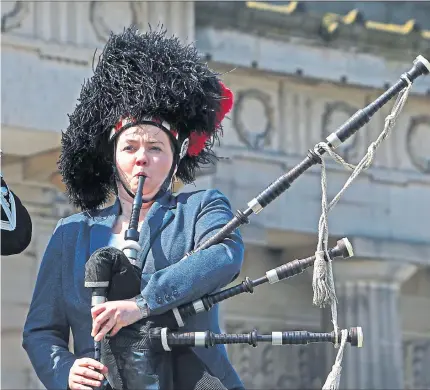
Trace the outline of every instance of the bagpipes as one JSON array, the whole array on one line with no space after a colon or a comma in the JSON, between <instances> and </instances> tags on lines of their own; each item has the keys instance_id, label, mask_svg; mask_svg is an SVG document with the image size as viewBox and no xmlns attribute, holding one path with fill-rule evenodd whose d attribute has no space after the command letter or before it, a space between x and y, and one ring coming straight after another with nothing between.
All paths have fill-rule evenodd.
<instances>
[{"instance_id":1,"label":"bagpipes","mask_svg":"<svg viewBox=\"0 0 430 390\"><path fill-rule=\"evenodd\" d=\"M241 225L249 223L249 217L252 213L257 214L290 187L293 182L316 163L322 165L322 212L319 224L319 238L315 255L304 259L295 260L267 272L265 276L255 280L247 278L240 284L206 296L159 316L149 317L122 329L114 338L107 337L101 342L95 342L95 358L104 360L100 350L105 348L109 363L116 359L116 368L109 372L108 382L113 389L144 387L145 377L151 378L151 373L130 374L141 381L133 383L127 380L127 369L137 361L126 363L127 350L139 351L141 347L150 352L161 378L166 375L166 383L158 383L162 389L174 388L169 367L169 353L174 353L177 348L202 347L208 348L220 344L248 344L255 347L260 342L268 342L274 345L306 344L317 342L331 342L339 349L335 363L322 389L336 389L339 385L342 358L345 345L349 343L353 346L362 347L363 335L360 327L341 330L338 326L336 300L332 269L332 258L339 257L347 258L353 255L352 248L347 238L340 240L334 248L328 249L328 214L359 173L370 166L376 149L389 134L406 101L413 82L417 77L430 73L430 62L418 55L409 71L403 74L395 84L373 102L357 112L338 129L309 151L305 159L270 185L255 198L250 201L244 211L237 211L233 219L216 234L189 253L185 257L219 243ZM314 295L313 303L320 307L331 306L334 329L331 333L316 333L304 331L279 332L263 335L254 330L247 334L215 334L208 331L181 333L172 331L184 325L184 319L200 312L210 310L215 304L242 293L252 293L254 288L264 283L272 284L300 273L314 265L313 283ZM145 178L140 176L138 189L134 202L129 228L125 234L125 246L122 250L106 247L95 251L86 264L85 286L92 289L92 305L109 300L128 299L140 294L140 270L131 264L136 258L139 250L137 224L142 201L142 191ZM393 98L399 94L391 113L386 119L384 130L369 147L367 153L356 166L346 163L334 150L366 124L379 109ZM326 186L325 163L323 157L325 152L353 172L344 186L329 204L326 198ZM186 381L188 389L204 389L199 381L193 378L193 383ZM210 387L224 390L224 386L214 386ZM136 353L128 358L136 359ZM191 359L193 354L186 355Z\"/></svg>"}]
</instances>

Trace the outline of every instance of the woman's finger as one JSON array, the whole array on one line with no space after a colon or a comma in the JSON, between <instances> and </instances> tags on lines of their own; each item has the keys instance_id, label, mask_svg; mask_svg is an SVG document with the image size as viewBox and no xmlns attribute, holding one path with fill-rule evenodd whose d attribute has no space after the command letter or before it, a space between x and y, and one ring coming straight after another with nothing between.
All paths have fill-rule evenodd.
<instances>
[{"instance_id":1,"label":"woman's finger","mask_svg":"<svg viewBox=\"0 0 430 390\"><path fill-rule=\"evenodd\" d=\"M103 312L99 315L93 320L93 328L91 334L94 337L100 330L103 324L105 324L113 317L115 312L115 308L111 308Z\"/></svg>"},{"instance_id":2,"label":"woman's finger","mask_svg":"<svg viewBox=\"0 0 430 390\"><path fill-rule=\"evenodd\" d=\"M91 308L91 314L93 319L95 318L101 313L107 309L106 306L106 304L98 304Z\"/></svg>"},{"instance_id":3,"label":"woman's finger","mask_svg":"<svg viewBox=\"0 0 430 390\"><path fill-rule=\"evenodd\" d=\"M104 375L106 375L108 371L108 368L106 366L102 365L101 364L101 368L97 368L97 370L95 367L89 366L89 368L95 370L100 373Z\"/></svg>"},{"instance_id":4,"label":"woman's finger","mask_svg":"<svg viewBox=\"0 0 430 390\"><path fill-rule=\"evenodd\" d=\"M108 369L103 364L92 358L80 358L82 359L77 359L75 363L78 366L86 367L90 367L92 369L103 370Z\"/></svg>"},{"instance_id":5,"label":"woman's finger","mask_svg":"<svg viewBox=\"0 0 430 390\"><path fill-rule=\"evenodd\" d=\"M103 326L94 338L95 341L99 341L103 339L103 338L115 325L116 321L114 317L111 317Z\"/></svg>"},{"instance_id":6,"label":"woman's finger","mask_svg":"<svg viewBox=\"0 0 430 390\"><path fill-rule=\"evenodd\" d=\"M93 390L92 387L90 387L75 381L75 377L71 377L73 378L70 378L69 386L70 390Z\"/></svg>"},{"instance_id":7,"label":"woman's finger","mask_svg":"<svg viewBox=\"0 0 430 390\"><path fill-rule=\"evenodd\" d=\"M78 375L73 375L71 379L73 383L77 383L75 384L90 386L90 388L95 387L100 387L101 385L101 380L97 380L91 379Z\"/></svg>"},{"instance_id":8,"label":"woman's finger","mask_svg":"<svg viewBox=\"0 0 430 390\"><path fill-rule=\"evenodd\" d=\"M77 368L73 371L73 375L76 376L83 377L88 379L101 380L103 379L103 375L100 373L89 368L85 367L75 367Z\"/></svg>"}]
</instances>

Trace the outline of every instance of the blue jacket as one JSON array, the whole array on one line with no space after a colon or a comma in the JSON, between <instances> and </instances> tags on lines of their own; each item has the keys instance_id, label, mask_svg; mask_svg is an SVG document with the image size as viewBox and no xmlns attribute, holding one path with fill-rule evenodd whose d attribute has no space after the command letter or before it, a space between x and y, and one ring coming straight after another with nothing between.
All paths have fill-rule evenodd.
<instances>
[{"instance_id":1,"label":"blue jacket","mask_svg":"<svg viewBox=\"0 0 430 390\"><path fill-rule=\"evenodd\" d=\"M23 345L39 378L47 389L67 389L70 368L78 357L93 357L94 343L91 334L92 321L90 311L91 302L90 289L84 287L85 263L95 250L108 244L114 223L120 211L119 200L112 206L99 211L75 214L59 221L48 245L41 264L23 335ZM153 315L162 314L180 305L197 299L224 286L236 278L242 266L244 247L240 234L237 230L221 243L199 252L181 261L185 254L213 235L232 219L233 215L228 200L217 190L206 190L174 196L168 192L151 206L140 232L141 253L144 266L142 271L141 292ZM241 387L241 382L229 361L223 345L210 348L194 348L194 352L216 377L228 388ZM182 331L201 331L210 330L219 334L218 310L215 306L211 311L188 318ZM73 333L74 354L69 351L69 328Z\"/></svg>"}]
</instances>

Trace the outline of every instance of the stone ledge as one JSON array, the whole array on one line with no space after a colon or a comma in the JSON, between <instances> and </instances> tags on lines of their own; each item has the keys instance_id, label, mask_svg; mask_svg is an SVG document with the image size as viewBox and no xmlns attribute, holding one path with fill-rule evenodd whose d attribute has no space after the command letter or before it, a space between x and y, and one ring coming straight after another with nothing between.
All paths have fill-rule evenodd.
<instances>
[{"instance_id":1,"label":"stone ledge","mask_svg":"<svg viewBox=\"0 0 430 390\"><path fill-rule=\"evenodd\" d=\"M412 53L403 53L402 60L398 57L391 59L373 53L361 53L351 50L346 51L342 48L313 45L305 41L284 41L232 29L226 30L214 27L201 26L196 28L196 44L199 51L206 54L208 59L235 67L253 68L285 75L293 75L303 78L329 81L338 83L345 82L349 85L354 85L375 88L384 88L387 83L391 85L398 81L401 75L410 69L415 58L422 52ZM415 84L412 93L420 95L430 94L430 80L421 78Z\"/></svg>"},{"instance_id":2,"label":"stone ledge","mask_svg":"<svg viewBox=\"0 0 430 390\"><path fill-rule=\"evenodd\" d=\"M306 156L304 153L302 157L298 157L285 153L271 151L254 151L244 147L234 147L225 146L216 148L218 153L224 157L233 161L240 160L269 163L280 166L285 172L302 161ZM408 183L421 183L426 185L430 185L430 175L424 175L420 172L412 170L400 169L388 169L385 167L378 167L372 166L367 170L362 172L361 177L368 177L374 182L380 182L386 184L408 185ZM328 157L326 163L327 172L345 173L349 175L351 173ZM304 175L320 175L321 168L318 166L309 169ZM310 142L309 149L313 146ZM258 194L249 194L252 196ZM267 185L271 184L268 181Z\"/></svg>"},{"instance_id":3,"label":"stone ledge","mask_svg":"<svg viewBox=\"0 0 430 390\"><path fill-rule=\"evenodd\" d=\"M63 62L81 66L88 67L92 64L93 56L95 61L99 56L94 57L95 47L91 49L86 47L63 43L63 44L48 42L35 38L29 38L12 34L2 34L2 48L9 48L27 51L33 51L37 53L40 59L49 60L59 62Z\"/></svg>"},{"instance_id":4,"label":"stone ledge","mask_svg":"<svg viewBox=\"0 0 430 390\"><path fill-rule=\"evenodd\" d=\"M357 236L349 238L354 249L355 256L353 257L359 258L387 260L398 263L408 263L418 265L430 266L430 242L424 243L403 242L398 240L393 241L380 238L360 237Z\"/></svg>"},{"instance_id":5,"label":"stone ledge","mask_svg":"<svg viewBox=\"0 0 430 390\"><path fill-rule=\"evenodd\" d=\"M18 157L30 156L39 153L51 150L55 148L59 148L61 139L61 133L52 131L32 128L25 128L17 126L3 125L2 123L2 148L6 156L11 155ZM25 144L21 141L25 139Z\"/></svg>"}]
</instances>

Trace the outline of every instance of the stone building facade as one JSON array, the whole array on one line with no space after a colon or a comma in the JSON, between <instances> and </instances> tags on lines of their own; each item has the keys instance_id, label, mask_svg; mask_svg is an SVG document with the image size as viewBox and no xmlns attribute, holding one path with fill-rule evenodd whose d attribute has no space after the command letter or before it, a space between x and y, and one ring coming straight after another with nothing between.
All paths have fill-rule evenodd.
<instances>
[{"instance_id":1,"label":"stone building facade","mask_svg":"<svg viewBox=\"0 0 430 390\"><path fill-rule=\"evenodd\" d=\"M397 81L419 53L430 59L430 9L428 3L401 2L395 13L388 3L340 3L324 9L314 3L288 2L43 2L2 2L2 108L1 113L2 171L7 181L22 199L32 215L34 232L31 244L23 254L2 258L2 341L1 384L4 389L42 389L21 346L22 328L41 258L57 220L75 211L66 201L56 166L59 153L60 131L67 127L67 114L72 111L83 80L89 76L95 48L101 48L110 30L117 31L132 23L144 29L159 22L186 41L193 41L236 94L235 109L226 121L223 141L217 152L223 157L212 170L203 171L195 185L181 190L216 186L229 197L234 208L241 209L271 182L302 160L306 152L362 107L376 99L391 84ZM373 166L358 178L330 215L329 225L332 242L347 236L355 249L354 258L333 263L339 304L339 323L343 328L362 325L366 342L362 350L346 349L341 387L347 389L424 389L430 387L430 217L430 77L418 79L394 131L378 151ZM260 278L268 269L315 252L321 193L319 166L308 171L285 193L241 229L247 245L242 277ZM259 287L255 294L237 297L221 305L224 328L229 332L247 332L255 327L261 332L301 329L331 332L329 313L312 305L312 272L307 272L277 285ZM255 349L249 346L229 346L231 359L248 389L320 389L333 363L336 350L325 345L275 347L262 345ZM388 103L339 151L349 162L357 163L380 132L391 107ZM329 199L333 197L347 179L349 173L327 159Z\"/></svg>"}]
</instances>

